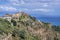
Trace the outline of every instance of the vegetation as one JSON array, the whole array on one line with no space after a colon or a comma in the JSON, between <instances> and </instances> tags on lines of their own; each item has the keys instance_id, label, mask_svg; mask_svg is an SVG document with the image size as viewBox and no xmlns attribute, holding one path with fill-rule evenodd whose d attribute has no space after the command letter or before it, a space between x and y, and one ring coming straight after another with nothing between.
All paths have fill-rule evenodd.
<instances>
[{"instance_id":1,"label":"vegetation","mask_svg":"<svg viewBox=\"0 0 60 40\"><path fill-rule=\"evenodd\" d=\"M52 27L56 32L60 32L60 27L58 26L54 26Z\"/></svg>"},{"instance_id":2,"label":"vegetation","mask_svg":"<svg viewBox=\"0 0 60 40\"><path fill-rule=\"evenodd\" d=\"M0 33L4 32L5 33L11 33L12 32L11 28L12 29L11 25L9 21L5 19L0 19Z\"/></svg>"},{"instance_id":3,"label":"vegetation","mask_svg":"<svg viewBox=\"0 0 60 40\"><path fill-rule=\"evenodd\" d=\"M39 22L37 21L35 17L28 16L24 15L21 15L21 17L20 15L18 19L20 19L16 21L15 19L12 19L10 23L9 21L5 19L1 19L0 17L0 34L2 35L7 34L5 35L10 35L8 33L12 34L12 37L11 35L12 39L10 40L60 40L60 27L58 26L50 26L49 23ZM28 20L27 21L27 19L28 19ZM42 24L42 25L41 26L41 24ZM51 27L51 28L50 29L50 27ZM58 34L58 35L57 36L57 34Z\"/></svg>"}]
</instances>

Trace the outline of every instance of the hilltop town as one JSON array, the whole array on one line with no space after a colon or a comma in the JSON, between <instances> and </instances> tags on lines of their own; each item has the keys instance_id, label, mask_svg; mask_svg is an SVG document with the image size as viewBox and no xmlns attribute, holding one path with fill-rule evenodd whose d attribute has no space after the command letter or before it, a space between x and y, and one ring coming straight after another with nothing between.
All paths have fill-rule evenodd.
<instances>
[{"instance_id":1,"label":"hilltop town","mask_svg":"<svg viewBox=\"0 0 60 40\"><path fill-rule=\"evenodd\" d=\"M7 19L9 21L11 21L11 19L17 19L22 15L28 15L26 13L22 12L18 12L15 14L6 14L2 16L0 16L0 18Z\"/></svg>"}]
</instances>

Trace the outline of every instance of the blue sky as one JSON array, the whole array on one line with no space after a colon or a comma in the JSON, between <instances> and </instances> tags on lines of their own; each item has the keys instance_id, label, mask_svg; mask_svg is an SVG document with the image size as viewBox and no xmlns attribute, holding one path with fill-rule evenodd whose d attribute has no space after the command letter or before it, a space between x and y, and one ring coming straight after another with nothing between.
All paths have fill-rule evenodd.
<instances>
[{"instance_id":1,"label":"blue sky","mask_svg":"<svg viewBox=\"0 0 60 40\"><path fill-rule=\"evenodd\" d=\"M29 14L38 18L41 17L42 18L47 18L47 17L52 19L52 18L58 22L60 22L60 21L57 20L60 20L59 17L60 19L60 0L0 0L0 16L6 13L10 13L11 14L19 11L23 11L29 13ZM44 20L45 19L43 19L43 20ZM59 24L60 26L60 23Z\"/></svg>"}]
</instances>

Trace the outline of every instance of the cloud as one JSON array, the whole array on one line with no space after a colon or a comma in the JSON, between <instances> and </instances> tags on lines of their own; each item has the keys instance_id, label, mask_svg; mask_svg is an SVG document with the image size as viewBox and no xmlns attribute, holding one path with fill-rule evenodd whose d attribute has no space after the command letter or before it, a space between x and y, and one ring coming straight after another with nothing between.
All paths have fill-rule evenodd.
<instances>
[{"instance_id":1,"label":"cloud","mask_svg":"<svg viewBox=\"0 0 60 40\"><path fill-rule=\"evenodd\" d=\"M24 0L8 0L8 3L9 1L11 5L18 6L25 4Z\"/></svg>"},{"instance_id":2,"label":"cloud","mask_svg":"<svg viewBox=\"0 0 60 40\"><path fill-rule=\"evenodd\" d=\"M47 7L48 5L48 3L44 2L46 3L42 2L38 2L41 0L33 0L35 1L29 0L7 0L9 1L11 5L15 6L19 6L30 7L28 6L34 7L38 7L36 6L41 7ZM26 3L26 1L27 1L27 2Z\"/></svg>"},{"instance_id":3,"label":"cloud","mask_svg":"<svg viewBox=\"0 0 60 40\"><path fill-rule=\"evenodd\" d=\"M34 9L31 11L35 11L46 12L53 12L55 10L49 9L45 9L41 8L39 9Z\"/></svg>"},{"instance_id":4,"label":"cloud","mask_svg":"<svg viewBox=\"0 0 60 40\"><path fill-rule=\"evenodd\" d=\"M20 8L19 11L26 11L37 12L54 12L56 10L52 9L42 8L36 8L32 9L24 8Z\"/></svg>"},{"instance_id":5,"label":"cloud","mask_svg":"<svg viewBox=\"0 0 60 40\"><path fill-rule=\"evenodd\" d=\"M22 0L21 0L21 4L25 4L26 3Z\"/></svg>"},{"instance_id":6,"label":"cloud","mask_svg":"<svg viewBox=\"0 0 60 40\"><path fill-rule=\"evenodd\" d=\"M26 8L19 8L18 11L30 11L30 9Z\"/></svg>"},{"instance_id":7,"label":"cloud","mask_svg":"<svg viewBox=\"0 0 60 40\"><path fill-rule=\"evenodd\" d=\"M11 6L4 5L0 5L0 11L17 11L17 9Z\"/></svg>"},{"instance_id":8,"label":"cloud","mask_svg":"<svg viewBox=\"0 0 60 40\"><path fill-rule=\"evenodd\" d=\"M60 13L58 11L59 11L60 9L59 9L60 8L59 5L60 5L60 0L4 0L4 1L3 0L0 0L0 11L10 11L10 12L13 12L13 11L16 12L16 11L26 11L26 12L32 12L32 13L35 12L36 13L37 12L37 13L39 12L40 13L40 12L43 12L43 15L46 13L47 15L56 15ZM3 4L3 5L2 4ZM6 5L6 6L5 6ZM57 12L58 12L58 13Z\"/></svg>"},{"instance_id":9,"label":"cloud","mask_svg":"<svg viewBox=\"0 0 60 40\"><path fill-rule=\"evenodd\" d=\"M55 1L54 0L52 1L52 0L34 0L33 2L32 0L8 0L9 3L7 3L8 5L7 6L5 6L5 8L2 8L2 9L6 9L8 11L8 10L18 10L19 11L19 8L20 10L26 10L26 11L30 11L32 9L32 11L42 11L42 12L50 12L50 11L53 11L53 10L55 6L53 5L59 2L58 0L55 0ZM10 5L9 7L8 5ZM16 7L15 9L14 7ZM17 7L18 9L16 9ZM27 8L27 9L24 9ZM4 4L4 5L6 5ZM57 1L57 2L56 1ZM55 2L56 2L56 3ZM7 8L7 9L6 8ZM20 8L21 8L21 9Z\"/></svg>"},{"instance_id":10,"label":"cloud","mask_svg":"<svg viewBox=\"0 0 60 40\"><path fill-rule=\"evenodd\" d=\"M10 2L14 2L19 3L19 0L7 0Z\"/></svg>"}]
</instances>

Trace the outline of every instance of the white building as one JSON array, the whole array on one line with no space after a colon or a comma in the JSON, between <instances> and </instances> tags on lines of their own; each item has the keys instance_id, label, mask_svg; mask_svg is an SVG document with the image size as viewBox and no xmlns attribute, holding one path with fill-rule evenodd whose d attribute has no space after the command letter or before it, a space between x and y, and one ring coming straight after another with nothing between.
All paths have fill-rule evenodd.
<instances>
[{"instance_id":1,"label":"white building","mask_svg":"<svg viewBox=\"0 0 60 40\"><path fill-rule=\"evenodd\" d=\"M6 20L11 21L12 18L10 17L3 17L3 19L8 19Z\"/></svg>"},{"instance_id":2,"label":"white building","mask_svg":"<svg viewBox=\"0 0 60 40\"><path fill-rule=\"evenodd\" d=\"M12 18L11 17L3 16L4 17L0 17L0 18L5 19L7 19L10 23Z\"/></svg>"}]
</instances>

